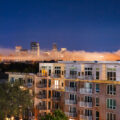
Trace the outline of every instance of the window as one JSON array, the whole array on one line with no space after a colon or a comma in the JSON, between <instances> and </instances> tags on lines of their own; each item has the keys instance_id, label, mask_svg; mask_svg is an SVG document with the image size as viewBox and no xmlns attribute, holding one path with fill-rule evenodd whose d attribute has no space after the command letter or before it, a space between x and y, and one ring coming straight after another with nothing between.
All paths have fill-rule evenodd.
<instances>
[{"instance_id":1,"label":"window","mask_svg":"<svg viewBox=\"0 0 120 120\"><path fill-rule=\"evenodd\" d=\"M112 109L116 109L116 100L114 99L107 99L107 108Z\"/></svg>"},{"instance_id":2,"label":"window","mask_svg":"<svg viewBox=\"0 0 120 120\"><path fill-rule=\"evenodd\" d=\"M48 109L52 108L51 107L51 102L48 102Z\"/></svg>"},{"instance_id":3,"label":"window","mask_svg":"<svg viewBox=\"0 0 120 120\"><path fill-rule=\"evenodd\" d=\"M92 97L90 96L85 96L85 102L92 102Z\"/></svg>"},{"instance_id":4,"label":"window","mask_svg":"<svg viewBox=\"0 0 120 120\"><path fill-rule=\"evenodd\" d=\"M92 74L92 68L85 68L85 76L93 75Z\"/></svg>"},{"instance_id":5,"label":"window","mask_svg":"<svg viewBox=\"0 0 120 120\"><path fill-rule=\"evenodd\" d=\"M107 94L114 95L116 94L116 85L107 85Z\"/></svg>"},{"instance_id":6,"label":"window","mask_svg":"<svg viewBox=\"0 0 120 120\"><path fill-rule=\"evenodd\" d=\"M96 106L99 106L99 99L100 98L96 97Z\"/></svg>"},{"instance_id":7,"label":"window","mask_svg":"<svg viewBox=\"0 0 120 120\"><path fill-rule=\"evenodd\" d=\"M100 88L99 84L96 84L96 91L97 93L100 92Z\"/></svg>"},{"instance_id":8,"label":"window","mask_svg":"<svg viewBox=\"0 0 120 120\"><path fill-rule=\"evenodd\" d=\"M85 109L85 116L92 116L92 110Z\"/></svg>"},{"instance_id":9,"label":"window","mask_svg":"<svg viewBox=\"0 0 120 120\"><path fill-rule=\"evenodd\" d=\"M77 76L77 71L75 70L70 70L70 77L76 78Z\"/></svg>"},{"instance_id":10,"label":"window","mask_svg":"<svg viewBox=\"0 0 120 120\"><path fill-rule=\"evenodd\" d=\"M80 72L78 72L78 76L80 76Z\"/></svg>"},{"instance_id":11,"label":"window","mask_svg":"<svg viewBox=\"0 0 120 120\"><path fill-rule=\"evenodd\" d=\"M76 87L76 82L70 82L70 87Z\"/></svg>"},{"instance_id":12,"label":"window","mask_svg":"<svg viewBox=\"0 0 120 120\"><path fill-rule=\"evenodd\" d=\"M115 81L116 79L116 69L114 68L107 68L107 80Z\"/></svg>"},{"instance_id":13,"label":"window","mask_svg":"<svg viewBox=\"0 0 120 120\"><path fill-rule=\"evenodd\" d=\"M49 79L49 87L51 87L51 79Z\"/></svg>"},{"instance_id":14,"label":"window","mask_svg":"<svg viewBox=\"0 0 120 120\"><path fill-rule=\"evenodd\" d=\"M96 80L99 80L99 71L96 71Z\"/></svg>"},{"instance_id":15,"label":"window","mask_svg":"<svg viewBox=\"0 0 120 120\"><path fill-rule=\"evenodd\" d=\"M69 112L72 113L76 113L76 107L71 107L70 105Z\"/></svg>"},{"instance_id":16,"label":"window","mask_svg":"<svg viewBox=\"0 0 120 120\"><path fill-rule=\"evenodd\" d=\"M10 82L13 83L15 82L15 78L13 77L11 77Z\"/></svg>"},{"instance_id":17,"label":"window","mask_svg":"<svg viewBox=\"0 0 120 120\"><path fill-rule=\"evenodd\" d=\"M107 120L116 120L116 114L112 113L108 112L110 113L107 113Z\"/></svg>"},{"instance_id":18,"label":"window","mask_svg":"<svg viewBox=\"0 0 120 120\"><path fill-rule=\"evenodd\" d=\"M59 88L59 80L55 80L55 88Z\"/></svg>"},{"instance_id":19,"label":"window","mask_svg":"<svg viewBox=\"0 0 120 120\"><path fill-rule=\"evenodd\" d=\"M59 109L59 104L57 103L55 103L55 109Z\"/></svg>"},{"instance_id":20,"label":"window","mask_svg":"<svg viewBox=\"0 0 120 120\"><path fill-rule=\"evenodd\" d=\"M51 91L49 89L49 96L47 97L51 98Z\"/></svg>"},{"instance_id":21,"label":"window","mask_svg":"<svg viewBox=\"0 0 120 120\"><path fill-rule=\"evenodd\" d=\"M53 93L53 97L60 98L60 92L54 91Z\"/></svg>"},{"instance_id":22,"label":"window","mask_svg":"<svg viewBox=\"0 0 120 120\"><path fill-rule=\"evenodd\" d=\"M59 67L55 67L55 77L61 77L61 67L57 66Z\"/></svg>"},{"instance_id":23,"label":"window","mask_svg":"<svg viewBox=\"0 0 120 120\"><path fill-rule=\"evenodd\" d=\"M99 113L100 112L96 111L96 120L99 120Z\"/></svg>"},{"instance_id":24,"label":"window","mask_svg":"<svg viewBox=\"0 0 120 120\"><path fill-rule=\"evenodd\" d=\"M76 100L76 95L74 94L70 94L70 100Z\"/></svg>"},{"instance_id":25,"label":"window","mask_svg":"<svg viewBox=\"0 0 120 120\"><path fill-rule=\"evenodd\" d=\"M51 76L51 69L49 69L49 70L48 73L49 71L48 75Z\"/></svg>"}]
</instances>

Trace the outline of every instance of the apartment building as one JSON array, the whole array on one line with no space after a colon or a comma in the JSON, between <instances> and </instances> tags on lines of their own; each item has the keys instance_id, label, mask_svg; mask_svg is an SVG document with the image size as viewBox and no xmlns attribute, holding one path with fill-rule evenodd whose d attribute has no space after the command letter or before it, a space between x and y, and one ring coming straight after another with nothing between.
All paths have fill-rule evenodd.
<instances>
[{"instance_id":1,"label":"apartment building","mask_svg":"<svg viewBox=\"0 0 120 120\"><path fill-rule=\"evenodd\" d=\"M120 88L120 63L119 61L113 62L101 62L96 61L92 62L65 62L66 66L65 85L65 107L64 111L69 118L79 120L119 120L120 118L120 112L119 114L120 106L119 100L120 98L120 92L119 94Z\"/></svg>"},{"instance_id":2,"label":"apartment building","mask_svg":"<svg viewBox=\"0 0 120 120\"><path fill-rule=\"evenodd\" d=\"M35 75L35 74L32 75L33 79L33 89L35 96L34 101L35 113L35 117L37 120L38 115L41 116L50 113L56 109L61 109L68 116L70 120L119 120L120 118L120 66L120 62L118 61L86 61L72 62L58 61L60 62L52 63L40 63L39 66L39 73ZM12 80L12 75L10 75L9 79ZM19 77L21 74L19 72ZM26 75L21 75L25 77Z\"/></svg>"},{"instance_id":3,"label":"apartment building","mask_svg":"<svg viewBox=\"0 0 120 120\"><path fill-rule=\"evenodd\" d=\"M39 113L39 116L42 116L48 113L50 113L54 110L60 108L58 109L63 109L63 103L64 101L62 95L63 97L64 93L63 91L65 87L64 76L64 71L65 65L60 63L40 63L39 69L39 73L37 75L35 85L35 96L36 94L35 101L36 111L36 115L37 117Z\"/></svg>"}]
</instances>

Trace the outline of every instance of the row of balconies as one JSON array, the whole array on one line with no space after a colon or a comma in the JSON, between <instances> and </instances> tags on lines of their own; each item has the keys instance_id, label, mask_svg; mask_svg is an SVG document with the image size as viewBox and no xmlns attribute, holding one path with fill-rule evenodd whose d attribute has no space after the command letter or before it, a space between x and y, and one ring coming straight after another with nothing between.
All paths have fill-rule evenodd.
<instances>
[{"instance_id":1,"label":"row of balconies","mask_svg":"<svg viewBox=\"0 0 120 120\"><path fill-rule=\"evenodd\" d=\"M65 91L68 92L79 92L81 94L92 94L92 92L93 92L91 88L80 88L78 91L76 87L66 87Z\"/></svg>"},{"instance_id":2,"label":"row of balconies","mask_svg":"<svg viewBox=\"0 0 120 120\"><path fill-rule=\"evenodd\" d=\"M75 100L65 100L65 104L69 105L72 104L77 104L77 101Z\"/></svg>"},{"instance_id":3,"label":"row of balconies","mask_svg":"<svg viewBox=\"0 0 120 120\"><path fill-rule=\"evenodd\" d=\"M47 99L47 94L36 94L36 97L39 99ZM54 100L60 100L60 96L58 97L54 96L52 97L48 95L48 99L51 98Z\"/></svg>"},{"instance_id":4,"label":"row of balconies","mask_svg":"<svg viewBox=\"0 0 120 120\"><path fill-rule=\"evenodd\" d=\"M79 107L85 107L89 108L93 107L92 102L90 102L80 101L79 103ZM65 100L65 104L68 105L72 105L77 104L77 100Z\"/></svg>"},{"instance_id":5,"label":"row of balconies","mask_svg":"<svg viewBox=\"0 0 120 120\"><path fill-rule=\"evenodd\" d=\"M72 79L77 79L78 78L82 80L93 80L94 78L94 76L92 75L84 76L86 75L80 75L82 76L76 75L70 75L66 77L66 75L64 75L65 78ZM51 75L46 74L38 73L38 76L43 77L48 77L49 76L55 78L61 78L62 76L62 74L49 74Z\"/></svg>"},{"instance_id":6,"label":"row of balconies","mask_svg":"<svg viewBox=\"0 0 120 120\"><path fill-rule=\"evenodd\" d=\"M74 117L72 118L77 117L77 113L75 112L65 112L66 116L70 117Z\"/></svg>"},{"instance_id":7,"label":"row of balconies","mask_svg":"<svg viewBox=\"0 0 120 120\"><path fill-rule=\"evenodd\" d=\"M79 118L81 120L92 120L94 118L91 116L80 115ZM65 112L66 116L74 118L77 117L77 113L75 112Z\"/></svg>"}]
</instances>

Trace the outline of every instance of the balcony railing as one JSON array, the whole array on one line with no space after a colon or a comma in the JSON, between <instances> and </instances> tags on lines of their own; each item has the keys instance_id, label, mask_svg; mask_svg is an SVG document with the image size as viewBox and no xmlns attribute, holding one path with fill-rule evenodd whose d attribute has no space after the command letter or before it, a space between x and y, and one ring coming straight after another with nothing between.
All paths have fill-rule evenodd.
<instances>
[{"instance_id":1,"label":"balcony railing","mask_svg":"<svg viewBox=\"0 0 120 120\"><path fill-rule=\"evenodd\" d=\"M80 115L80 120L92 120L92 116L90 116Z\"/></svg>"},{"instance_id":2,"label":"balcony railing","mask_svg":"<svg viewBox=\"0 0 120 120\"><path fill-rule=\"evenodd\" d=\"M35 85L39 88L46 88L47 86L47 84L42 84L38 83Z\"/></svg>"},{"instance_id":3,"label":"balcony railing","mask_svg":"<svg viewBox=\"0 0 120 120\"><path fill-rule=\"evenodd\" d=\"M80 94L92 94L92 89L90 88L80 88L80 91L79 89Z\"/></svg>"},{"instance_id":4,"label":"balcony railing","mask_svg":"<svg viewBox=\"0 0 120 120\"><path fill-rule=\"evenodd\" d=\"M71 117L77 117L77 113L75 112L65 112L66 116Z\"/></svg>"},{"instance_id":5,"label":"balcony railing","mask_svg":"<svg viewBox=\"0 0 120 120\"><path fill-rule=\"evenodd\" d=\"M52 99L55 100L60 100L60 97L57 97L53 96Z\"/></svg>"},{"instance_id":6,"label":"balcony railing","mask_svg":"<svg viewBox=\"0 0 120 120\"><path fill-rule=\"evenodd\" d=\"M77 88L75 87L66 87L65 91L66 89L66 92L73 92L77 91Z\"/></svg>"},{"instance_id":7,"label":"balcony railing","mask_svg":"<svg viewBox=\"0 0 120 120\"><path fill-rule=\"evenodd\" d=\"M77 101L75 100L65 100L65 104L69 105L72 104L77 104Z\"/></svg>"},{"instance_id":8,"label":"balcony railing","mask_svg":"<svg viewBox=\"0 0 120 120\"><path fill-rule=\"evenodd\" d=\"M36 97L40 99L46 99L47 97L47 95L41 95L37 94Z\"/></svg>"},{"instance_id":9,"label":"balcony railing","mask_svg":"<svg viewBox=\"0 0 120 120\"><path fill-rule=\"evenodd\" d=\"M47 110L47 106L42 105L37 107L39 108L37 109L42 110Z\"/></svg>"},{"instance_id":10,"label":"balcony railing","mask_svg":"<svg viewBox=\"0 0 120 120\"><path fill-rule=\"evenodd\" d=\"M85 107L90 108L92 107L92 102L79 102L79 106L81 107Z\"/></svg>"},{"instance_id":11,"label":"balcony railing","mask_svg":"<svg viewBox=\"0 0 120 120\"><path fill-rule=\"evenodd\" d=\"M94 79L93 75L88 75L90 76L84 76L84 80L94 80Z\"/></svg>"},{"instance_id":12,"label":"balcony railing","mask_svg":"<svg viewBox=\"0 0 120 120\"><path fill-rule=\"evenodd\" d=\"M24 84L24 86L29 88L33 87L33 83L28 83Z\"/></svg>"},{"instance_id":13,"label":"balcony railing","mask_svg":"<svg viewBox=\"0 0 120 120\"><path fill-rule=\"evenodd\" d=\"M54 74L53 77L56 78L61 78L61 74Z\"/></svg>"},{"instance_id":14,"label":"balcony railing","mask_svg":"<svg viewBox=\"0 0 120 120\"><path fill-rule=\"evenodd\" d=\"M42 77L48 77L48 76L47 72L46 74L41 73L37 73L37 76Z\"/></svg>"}]
</instances>

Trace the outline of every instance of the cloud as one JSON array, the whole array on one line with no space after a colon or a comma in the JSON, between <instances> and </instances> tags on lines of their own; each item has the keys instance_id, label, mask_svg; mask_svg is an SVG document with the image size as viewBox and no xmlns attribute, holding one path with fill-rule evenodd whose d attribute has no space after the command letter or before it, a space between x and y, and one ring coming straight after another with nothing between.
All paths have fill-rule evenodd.
<instances>
[{"instance_id":1,"label":"cloud","mask_svg":"<svg viewBox=\"0 0 120 120\"><path fill-rule=\"evenodd\" d=\"M0 55L7 55L14 54L14 50L9 48L4 48L0 47Z\"/></svg>"},{"instance_id":2,"label":"cloud","mask_svg":"<svg viewBox=\"0 0 120 120\"><path fill-rule=\"evenodd\" d=\"M30 53L30 50L27 55L19 54L18 56L15 52L15 50L7 48L0 48L0 53L2 61L3 60L13 60L17 61L19 60L23 61L28 60L40 61L43 60L41 61L48 60L56 60L73 61L96 61L94 60L101 61L113 61L120 60L120 50L113 52L96 52L98 51L93 52L89 52L82 50L84 51L63 51L65 52L57 51L53 51L51 50L47 51L41 50L40 55L41 56L35 56ZM5 57L6 56L8 57Z\"/></svg>"}]
</instances>

